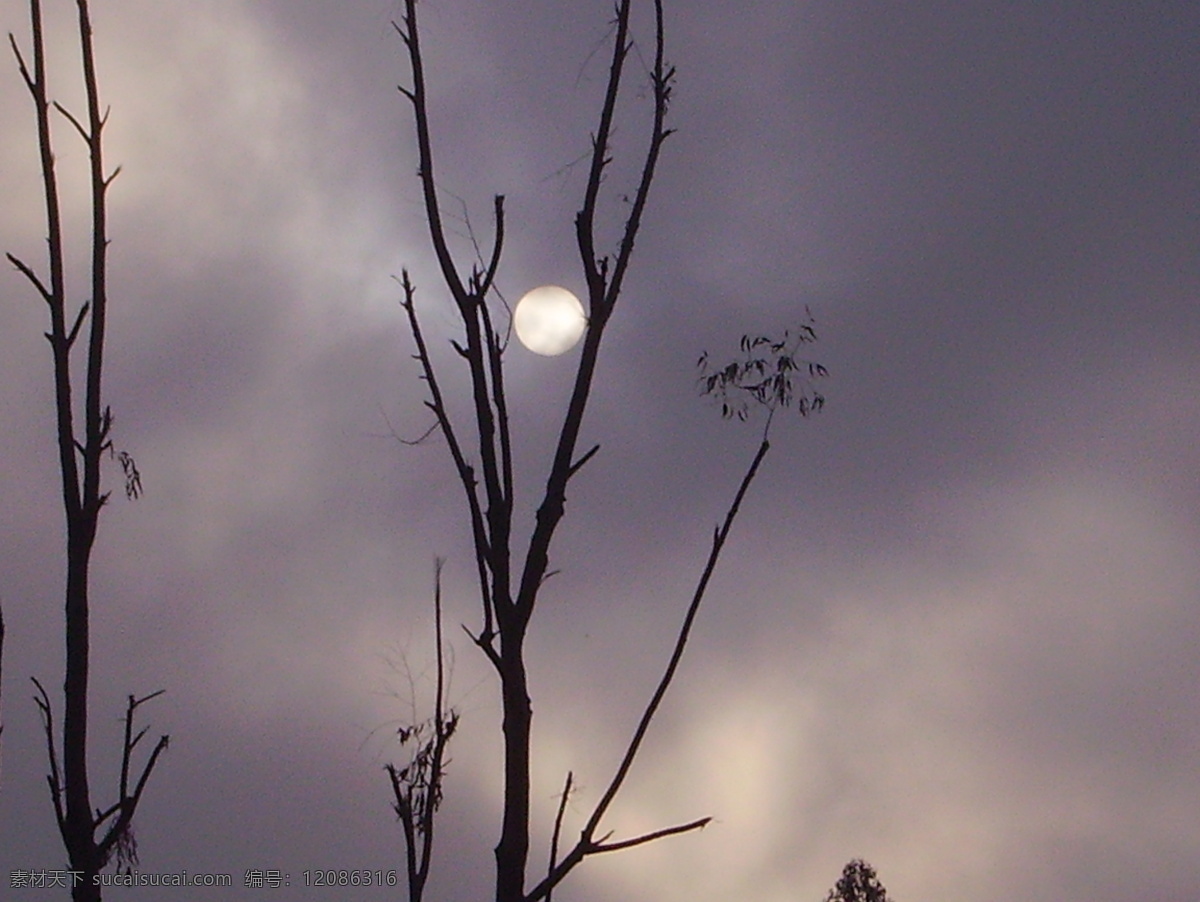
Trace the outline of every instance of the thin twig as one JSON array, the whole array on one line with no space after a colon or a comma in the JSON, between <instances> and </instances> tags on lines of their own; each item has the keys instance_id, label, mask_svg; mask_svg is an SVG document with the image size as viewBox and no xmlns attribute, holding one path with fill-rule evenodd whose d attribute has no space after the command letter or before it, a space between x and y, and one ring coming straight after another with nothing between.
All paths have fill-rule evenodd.
<instances>
[{"instance_id":1,"label":"thin twig","mask_svg":"<svg viewBox=\"0 0 1200 902\"><path fill-rule=\"evenodd\" d=\"M61 831L65 831L65 816L62 804L62 786L57 754L54 741L52 707L47 692L36 677L30 677L39 692L34 699L42 717L47 744L47 749L50 772L47 776L57 823Z\"/></svg>"},{"instance_id":2,"label":"thin twig","mask_svg":"<svg viewBox=\"0 0 1200 902\"><path fill-rule=\"evenodd\" d=\"M556 814L552 835L547 880L553 875L557 861L558 847L562 823L572 788L573 773L568 771L564 787ZM547 902L552 902L552 886L547 889L546 898Z\"/></svg>"},{"instance_id":3,"label":"thin twig","mask_svg":"<svg viewBox=\"0 0 1200 902\"><path fill-rule=\"evenodd\" d=\"M660 839L704 828L713 819L710 817L704 817L686 824L665 828L633 838L617 842L596 844L591 848L590 853L595 854L622 850L634 847Z\"/></svg>"}]
</instances>

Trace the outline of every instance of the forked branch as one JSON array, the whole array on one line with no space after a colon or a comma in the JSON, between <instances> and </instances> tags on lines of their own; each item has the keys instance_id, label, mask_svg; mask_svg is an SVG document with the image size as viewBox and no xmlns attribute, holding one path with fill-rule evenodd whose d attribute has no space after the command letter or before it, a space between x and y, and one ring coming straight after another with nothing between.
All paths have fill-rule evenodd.
<instances>
[{"instance_id":1,"label":"forked branch","mask_svg":"<svg viewBox=\"0 0 1200 902\"><path fill-rule=\"evenodd\" d=\"M605 169L610 161L609 143L623 68L630 47L629 30L630 0L622 0L618 6L612 60L599 124L593 138L592 158L583 205L576 217L577 241L588 287L588 326L573 387L525 562L517 596L517 607L523 622L530 618L549 563L549 548L563 512L568 481L593 452L573 461L605 328L620 292L620 279L629 263L662 144L670 132L664 127L674 70L665 68L663 11L661 0L656 0L655 67L652 77L655 100L655 112L649 147L644 158L633 210L625 225L613 280L608 282L608 257L596 258L595 220L596 204Z\"/></svg>"},{"instance_id":2,"label":"forked branch","mask_svg":"<svg viewBox=\"0 0 1200 902\"><path fill-rule=\"evenodd\" d=\"M149 729L145 727L133 736L133 724L136 710L144 703L163 694L162 689L140 699L129 695L125 717L124 739L117 801L106 810L96 810L92 825L92 835L108 821L113 819L96 848L101 868L116 849L127 848L132 857L131 863L136 863L136 853L129 844L133 818L145 787L161 754L169 746L169 735L161 736L150 754L134 787L130 793L129 780L133 751ZM54 725L52 707L48 694L39 680L31 678L38 692L34 699L42 718L50 770L47 779L59 829L66 837L68 828L62 797L63 788L54 737Z\"/></svg>"},{"instance_id":3,"label":"forked branch","mask_svg":"<svg viewBox=\"0 0 1200 902\"><path fill-rule=\"evenodd\" d=\"M670 827L627 840L609 843L595 837L600 823L625 781L653 720L673 680L688 643L693 625L724 545L746 494L770 446L764 438L743 478L721 526L715 530L711 549L681 626L668 664L645 709L614 775L585 825L575 846L538 886L527 895L528 902L542 899L587 856L636 846L661 838L702 828L712 819L706 817L682 825Z\"/></svg>"},{"instance_id":4,"label":"forked branch","mask_svg":"<svg viewBox=\"0 0 1200 902\"><path fill-rule=\"evenodd\" d=\"M653 720L673 680L687 646L691 631L711 578L742 503L770 447L768 435L777 408L794 406L802 417L822 409L825 397L813 388L814 381L828 376L827 368L816 362L799 360L795 355L799 345L817 340L811 313L795 332L785 331L782 341L765 336L744 335L741 340L742 361L736 361L713 373L708 373L708 353L703 353L697 363L701 373L699 384L701 394L722 399L722 417L746 420L751 402L767 410L761 443L741 482L721 525L714 530L711 549L676 639L668 664L640 719L617 770L584 827L576 845L557 866L552 864L546 879L527 896L527 902L550 897L553 887L588 855L624 849L704 827L711 819L705 818L617 842L606 842L607 836L595 838L601 822L626 779ZM727 392L737 389L740 406L730 407Z\"/></svg>"},{"instance_id":5,"label":"forked branch","mask_svg":"<svg viewBox=\"0 0 1200 902\"><path fill-rule=\"evenodd\" d=\"M651 140L640 180L629 216L626 222L611 280L605 300L606 315L610 312L619 295L632 253L635 240L638 233L662 145L673 130L665 128L665 120L672 90L672 84L676 71L674 66L666 67L664 57L662 0L655 0L656 14L656 47L655 64L652 79L655 108Z\"/></svg>"},{"instance_id":6,"label":"forked branch","mask_svg":"<svg viewBox=\"0 0 1200 902\"><path fill-rule=\"evenodd\" d=\"M424 202L435 253L445 282L459 306L466 303L467 291L459 275L447 242L438 199L433 168L433 158L426 98L425 79L416 11L416 0L405 0L405 9L402 24L393 22L393 26L408 50L413 81L411 90L398 85L399 90L413 105L417 136L419 163L418 173L422 186Z\"/></svg>"},{"instance_id":7,"label":"forked branch","mask_svg":"<svg viewBox=\"0 0 1200 902\"><path fill-rule=\"evenodd\" d=\"M433 413L450 450L451 456L468 501L484 617L484 628L480 635L471 637L497 668L499 660L492 643L495 633L494 606L490 590L488 563L492 559L491 542L478 494L474 470L467 461L453 424L449 417L437 374L433 366L416 311L415 292L407 271L403 269L401 283L405 294L401 304L407 315L417 351L415 357L421 365L424 380L429 388L430 400L425 403Z\"/></svg>"},{"instance_id":8,"label":"forked branch","mask_svg":"<svg viewBox=\"0 0 1200 902\"><path fill-rule=\"evenodd\" d=\"M104 812L97 812L93 829L99 829L109 818L114 818L97 847L101 862L107 862L115 850L126 850L126 855L132 858L131 863L136 863L136 851L131 841L132 821L146 784L161 754L169 745L169 735L161 735L151 752L132 791L129 786L130 771L134 749L148 731L148 727L143 728L133 736L133 726L136 710L143 704L163 694L165 690L159 690L141 698L129 694L125 718L123 750L117 802Z\"/></svg>"},{"instance_id":9,"label":"forked branch","mask_svg":"<svg viewBox=\"0 0 1200 902\"><path fill-rule=\"evenodd\" d=\"M486 509L475 524L477 554L485 555L479 566L489 586L485 590L485 626L476 643L489 643L496 622L511 616L509 572L512 501L511 453L499 355L500 350L486 307L485 295L490 289L500 262L503 243L503 197L495 199L496 234L490 262L483 274L476 268L465 283L450 251L438 199L427 104L424 69L415 0L406 0L402 23L392 23L408 50L413 87L399 89L412 103L417 135L420 179L431 239L444 281L459 312L465 332L465 343L455 343L456 350L468 361L480 464ZM426 379L432 368L425 353ZM485 541L478 541L481 528ZM478 498L470 503L480 506Z\"/></svg>"},{"instance_id":10,"label":"forked branch","mask_svg":"<svg viewBox=\"0 0 1200 902\"><path fill-rule=\"evenodd\" d=\"M441 572L444 561L438 558L435 562L435 602L436 674L434 713L431 720L401 728L397 732L402 746L411 744L413 748L408 765L399 768L391 763L385 765L393 791L393 808L402 827L405 842L407 878L410 902L421 902L432 858L435 815L442 801L447 749L459 721L459 713L452 709L447 713L444 708L445 672L441 618Z\"/></svg>"},{"instance_id":11,"label":"forked branch","mask_svg":"<svg viewBox=\"0 0 1200 902\"><path fill-rule=\"evenodd\" d=\"M62 785L54 735L52 709L48 694L38 679L30 677L38 692L34 699L41 715L47 744L47 751L50 770L47 779L58 826L65 839L66 833L66 824L62 798Z\"/></svg>"}]
</instances>

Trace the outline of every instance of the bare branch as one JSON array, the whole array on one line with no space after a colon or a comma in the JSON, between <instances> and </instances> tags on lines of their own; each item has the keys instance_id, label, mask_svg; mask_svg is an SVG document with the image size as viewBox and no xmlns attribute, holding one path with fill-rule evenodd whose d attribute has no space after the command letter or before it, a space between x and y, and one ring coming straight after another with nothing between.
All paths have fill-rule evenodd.
<instances>
[{"instance_id":1,"label":"bare branch","mask_svg":"<svg viewBox=\"0 0 1200 902\"><path fill-rule=\"evenodd\" d=\"M589 289L589 321L574 385L541 505L538 509L535 528L526 557L516 601L522 620L527 621L532 615L538 588L549 563L549 548L558 523L564 512L566 486L572 472L574 451L586 407L604 329L618 292L606 284L607 260L596 260L594 230L595 207L604 168L608 164L607 149L623 65L630 46L628 35L629 0L621 0L617 9L616 30L609 80L598 128L593 140L593 158L583 206L576 218L577 238ZM657 76L655 121L650 150L644 163L639 195L644 204L654 172L660 146L665 136L663 125L669 93L669 77L659 71ZM627 264L640 219L631 217L623 244L623 258ZM660 70L664 41L661 2L656 2L656 37Z\"/></svg>"},{"instance_id":2,"label":"bare branch","mask_svg":"<svg viewBox=\"0 0 1200 902\"><path fill-rule=\"evenodd\" d=\"M596 207L603 171L611 160L607 155L611 130L624 62L629 49L628 34L629 0L621 0L617 11L616 32L613 43L613 54L609 69L609 76L598 127L592 138L591 162L583 206L576 218L577 239L589 289L589 319L598 319L604 311L600 309L604 293L604 280L595 255L594 223Z\"/></svg>"},{"instance_id":3,"label":"bare branch","mask_svg":"<svg viewBox=\"0 0 1200 902\"><path fill-rule=\"evenodd\" d=\"M406 766L399 768L390 762L385 767L391 783L394 798L393 809L401 823L405 841L407 878L410 902L420 902L427 881L432 855L435 815L442 802L447 746L456 729L459 718L457 711L446 712L444 708L445 673L441 617L441 573L444 560L435 559L435 600L436 677L434 712L432 719L397 730L402 746L411 741L417 744Z\"/></svg>"},{"instance_id":4,"label":"bare branch","mask_svg":"<svg viewBox=\"0 0 1200 902\"><path fill-rule=\"evenodd\" d=\"M569 771L566 778L564 787L556 814L551 841L549 864L547 874L547 882L551 879L555 871L558 847L562 823L566 808L572 788L573 773ZM546 897L547 902L552 902L552 896L553 884L547 886Z\"/></svg>"},{"instance_id":5,"label":"bare branch","mask_svg":"<svg viewBox=\"0 0 1200 902\"><path fill-rule=\"evenodd\" d=\"M119 797L124 800L128 795L128 778L130 758L133 749L144 734L148 728L143 729L135 739L130 739L135 709L143 703L163 694L166 690L159 690L141 699L136 699L133 695L129 695L125 721L125 737L120 780Z\"/></svg>"},{"instance_id":6,"label":"bare branch","mask_svg":"<svg viewBox=\"0 0 1200 902\"><path fill-rule=\"evenodd\" d=\"M413 81L411 96L417 133L419 172L431 238L443 277L459 311L466 334L466 345L459 350L469 363L484 492L487 499L486 558L480 561L481 572L490 570L490 590L485 590L490 598L487 616L506 617L510 615L508 538L511 516L511 497L506 494L502 463L497 460L496 434L498 413L493 412L494 383L489 393L489 368L486 333L488 329L484 298L480 292L468 290L459 274L448 244L438 200L432 153L423 64L415 0L406 0L402 27L393 23L408 49ZM497 247L493 255L498 266L499 241L502 218L498 217ZM477 543L477 552L486 546Z\"/></svg>"},{"instance_id":7,"label":"bare branch","mask_svg":"<svg viewBox=\"0 0 1200 902\"><path fill-rule=\"evenodd\" d=\"M393 433L394 437L402 444L410 446L420 445L427 438L432 434L439 429L441 424L436 420L416 439L410 440L404 439L394 432Z\"/></svg>"},{"instance_id":8,"label":"bare branch","mask_svg":"<svg viewBox=\"0 0 1200 902\"><path fill-rule=\"evenodd\" d=\"M107 310L107 255L108 249L106 203L106 183L104 172L102 134L104 121L101 109L92 38L92 29L87 0L77 0L81 52L87 101L88 127L85 136L89 149L92 214L91 297L91 327L88 347L85 396L86 445L89 451L84 464L84 499L97 498L100 490L100 456L111 419L102 400L102 382Z\"/></svg>"},{"instance_id":9,"label":"bare branch","mask_svg":"<svg viewBox=\"0 0 1200 902\"><path fill-rule=\"evenodd\" d=\"M491 558L491 542L480 505L473 470L467 463L455 431L447 413L442 393L420 326L415 307L415 289L409 278L407 270L403 270L401 282L404 292L404 300L400 303L408 316L410 329L417 347L417 355L432 399L428 405L435 415L445 437L453 460L468 500L483 602L485 624L484 633L491 635L493 628L493 598L489 592L486 565Z\"/></svg>"},{"instance_id":10,"label":"bare branch","mask_svg":"<svg viewBox=\"0 0 1200 902\"><path fill-rule=\"evenodd\" d=\"M673 679L686 647L694 621L725 542L745 496L770 446L768 441L764 439L744 476L720 529L716 532L708 558L681 627L667 667L647 706L631 740L621 764L589 820L584 832L588 836L594 835L600 821L625 780L652 721Z\"/></svg>"},{"instance_id":11,"label":"bare branch","mask_svg":"<svg viewBox=\"0 0 1200 902\"><path fill-rule=\"evenodd\" d=\"M486 631L477 636L465 625L459 624L474 644L478 646L493 665L499 670L501 666L501 661L494 647L495 633Z\"/></svg>"},{"instance_id":12,"label":"bare branch","mask_svg":"<svg viewBox=\"0 0 1200 902\"><path fill-rule=\"evenodd\" d=\"M500 495L506 516L511 507L513 495L513 467L510 429L503 376L502 348L492 324L487 305L481 299L480 308L481 318L484 331L492 389L492 402L495 406L499 432L500 476L501 480ZM507 581L507 569L505 565L505 578Z\"/></svg>"},{"instance_id":13,"label":"bare branch","mask_svg":"<svg viewBox=\"0 0 1200 902\"><path fill-rule=\"evenodd\" d=\"M89 303L85 302L81 307L71 328L66 338L66 344L68 348L74 344L82 324L90 308Z\"/></svg>"},{"instance_id":14,"label":"bare branch","mask_svg":"<svg viewBox=\"0 0 1200 902\"><path fill-rule=\"evenodd\" d=\"M431 239L445 282L459 311L465 332L465 342L455 342L456 351L468 361L486 513L482 513L487 527L475 523L476 536L486 536L486 542L476 541L477 560L485 601L485 635L493 631L494 622L512 616L515 609L510 597L511 465L511 453L499 355L500 350L486 305L484 289L491 286L502 249L503 227L502 198L496 198L497 233L490 265L482 277L474 270L469 288L463 282L450 252L439 204L433 164L422 55L415 0L406 0L402 26L393 23L408 49L412 76L411 91L420 163L419 171ZM481 503L472 486L471 504L478 508ZM439 414L448 422L444 405Z\"/></svg>"},{"instance_id":15,"label":"bare branch","mask_svg":"<svg viewBox=\"0 0 1200 902\"><path fill-rule=\"evenodd\" d=\"M408 48L413 79L412 91L399 89L412 101L416 126L419 158L419 172L434 250L446 284L459 306L465 306L467 295L447 243L436 191L426 97L424 68L416 16L416 0L406 0L402 26L392 23Z\"/></svg>"},{"instance_id":16,"label":"bare branch","mask_svg":"<svg viewBox=\"0 0 1200 902\"><path fill-rule=\"evenodd\" d=\"M596 444L577 461L572 465L568 471L568 478L573 477L577 471L581 469L600 449L600 445Z\"/></svg>"},{"instance_id":17,"label":"bare branch","mask_svg":"<svg viewBox=\"0 0 1200 902\"><path fill-rule=\"evenodd\" d=\"M34 91L34 83L29 73L23 56L12 32L8 32L8 36L10 45L18 64L18 69L28 89L32 92Z\"/></svg>"},{"instance_id":18,"label":"bare branch","mask_svg":"<svg viewBox=\"0 0 1200 902\"><path fill-rule=\"evenodd\" d=\"M656 53L653 80L655 108L651 140L644 163L641 178L624 232L606 299L605 314L610 314L619 294L637 236L662 145L671 132L664 125L675 73L675 67L664 69L664 29L662 0L655 0L656 24Z\"/></svg>"},{"instance_id":19,"label":"bare branch","mask_svg":"<svg viewBox=\"0 0 1200 902\"><path fill-rule=\"evenodd\" d=\"M62 785L57 754L54 741L52 707L47 692L37 678L30 677L39 693L34 699L41 714L47 743L47 749L50 772L47 777L58 826L65 836L66 824L62 801Z\"/></svg>"},{"instance_id":20,"label":"bare branch","mask_svg":"<svg viewBox=\"0 0 1200 902\"><path fill-rule=\"evenodd\" d=\"M159 756L169 746L169 736L163 734L157 742L137 783L129 807L130 819L141 796Z\"/></svg>"},{"instance_id":21,"label":"bare branch","mask_svg":"<svg viewBox=\"0 0 1200 902\"><path fill-rule=\"evenodd\" d=\"M540 899L588 855L630 847L659 838L703 827L711 819L705 818L677 827L672 827L630 840L609 844L594 838L601 821L625 781L657 711L672 682L687 645L694 622L722 549L745 496L769 448L769 443L764 439L745 474L722 524L714 533L712 548L678 634L674 648L665 671L645 709L616 772L585 825L576 845L547 879L527 896L528 902Z\"/></svg>"},{"instance_id":22,"label":"bare branch","mask_svg":"<svg viewBox=\"0 0 1200 902\"><path fill-rule=\"evenodd\" d=\"M86 143L91 143L91 137L81 123L64 107L59 102L54 101L52 106L71 123Z\"/></svg>"},{"instance_id":23,"label":"bare branch","mask_svg":"<svg viewBox=\"0 0 1200 902\"><path fill-rule=\"evenodd\" d=\"M423 845L420 878L423 886L427 878L431 859L435 812L443 796L443 783L446 746L457 725L457 712L452 712L448 721L444 714L445 676L442 622L441 577L444 559L436 559L435 564L435 604L436 685L435 692L434 725L435 740L432 761L430 766L432 802L426 806L422 814Z\"/></svg>"},{"instance_id":24,"label":"bare branch","mask_svg":"<svg viewBox=\"0 0 1200 902\"><path fill-rule=\"evenodd\" d=\"M46 91L45 55L41 12L39 0L30 0L30 18L33 48L31 74L12 34L10 41L23 78L30 92L35 112L46 215L49 270L49 287L39 280L32 269L9 253L8 258L30 279L49 306L51 326L48 336L53 352L58 445L64 504L69 523L82 509L77 466L73 451L75 445L69 361L69 346L65 324L65 297L64 256L58 188L49 120L49 104Z\"/></svg>"},{"instance_id":25,"label":"bare branch","mask_svg":"<svg viewBox=\"0 0 1200 902\"><path fill-rule=\"evenodd\" d=\"M166 690L159 690L141 698L129 695L125 717L124 738L118 796L118 801L104 812L97 814L93 821L93 831L115 814L116 818L110 825L103 838L96 846L98 856L101 863L107 863L114 848L120 849L123 843L129 843L133 818L145 787L161 753L169 747L169 736L164 735L160 737L147 760L131 794L129 790L129 778L132 753L149 728L143 728L134 737L133 732L133 721L137 708L143 704L163 694Z\"/></svg>"},{"instance_id":26,"label":"bare branch","mask_svg":"<svg viewBox=\"0 0 1200 902\"><path fill-rule=\"evenodd\" d=\"M589 852L595 854L627 849L663 838L704 828L713 819L710 817L704 817L688 823L662 829L630 839L611 843L603 843L595 845Z\"/></svg>"},{"instance_id":27,"label":"bare branch","mask_svg":"<svg viewBox=\"0 0 1200 902\"><path fill-rule=\"evenodd\" d=\"M6 255L16 268L24 274L35 287L47 303L53 303L53 295L51 291L47 289L33 270L26 264L11 253L7 253Z\"/></svg>"},{"instance_id":28,"label":"bare branch","mask_svg":"<svg viewBox=\"0 0 1200 902\"><path fill-rule=\"evenodd\" d=\"M478 294L481 299L485 297L492 286L498 267L502 251L504 232L504 195L496 195L494 199L495 234L491 259L484 276L478 288Z\"/></svg>"}]
</instances>

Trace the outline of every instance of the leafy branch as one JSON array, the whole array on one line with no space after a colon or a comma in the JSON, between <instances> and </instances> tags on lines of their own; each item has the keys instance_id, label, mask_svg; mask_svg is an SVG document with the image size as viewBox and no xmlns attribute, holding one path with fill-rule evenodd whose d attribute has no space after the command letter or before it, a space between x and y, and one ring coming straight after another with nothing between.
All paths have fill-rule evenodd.
<instances>
[{"instance_id":1,"label":"leafy branch","mask_svg":"<svg viewBox=\"0 0 1200 902\"><path fill-rule=\"evenodd\" d=\"M816 380L828 377L828 371L822 364L797 357L800 346L817 341L813 318L806 308L807 321L794 330L785 330L780 340L766 335L743 335L740 341L741 357L715 370L711 368L708 352L704 351L697 361L699 376L697 382L701 394L720 404L722 418L748 419L752 401L768 410L768 425L776 409L794 406L802 417L822 409L826 399L815 387Z\"/></svg>"}]
</instances>

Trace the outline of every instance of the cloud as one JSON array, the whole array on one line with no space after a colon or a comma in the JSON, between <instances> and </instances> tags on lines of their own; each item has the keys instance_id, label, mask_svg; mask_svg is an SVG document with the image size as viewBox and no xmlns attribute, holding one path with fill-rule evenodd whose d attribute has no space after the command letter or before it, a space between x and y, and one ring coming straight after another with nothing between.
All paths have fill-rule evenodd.
<instances>
[{"instance_id":1,"label":"cloud","mask_svg":"<svg viewBox=\"0 0 1200 902\"><path fill-rule=\"evenodd\" d=\"M529 646L538 742L534 871L540 869L565 770L576 771L573 830L599 794L660 671L717 522L754 450L758 430L721 422L695 397L692 365L701 350L732 351L742 332L787 328L810 303L822 338L812 355L831 369L827 410L811 421L776 420L772 448L716 574L682 673L609 820L619 837L712 814L706 831L584 864L563 899L820 899L851 856L867 857L896 898L1191 898L1200 882L1196 809L1196 489L1195 165L1188 152L1191 6L1170 4L1133 22L1119 5L1019 10L779 5L739 13L701 2L668 10L669 55L680 71L672 136L597 377L583 440L602 447L573 484ZM135 505L115 497L103 519L94 580L96 786L111 789L124 695L166 688L149 721L173 738L138 825L146 868L392 867L401 857L382 772L392 723L410 715L405 676L388 663L403 649L426 700L432 557L445 554L448 635L456 653L451 701L463 709L441 829L435 899L485 895L499 816L494 678L458 626L479 621L461 491L440 440L401 447L429 425L392 276L408 265L448 393L466 385L447 341L455 322L427 247L406 106L394 88L407 74L388 2L330 6L224 0L189 9L115 1L95 10L104 99L113 105L107 159L125 168L112 187L112 315L106 383L119 446L136 455L147 491ZM471 2L425 7L440 185L448 217L465 201L485 246L492 193L508 194L510 252L500 282L512 301L532 282L579 286L572 222L604 67L606 20L535 5L517 12ZM0 867L51 866L62 858L44 791L44 744L21 682L32 672L53 687L61 654L61 515L57 508L43 308L12 272L0 286L3 596L7 626ZM508 356L521 531L531 524L575 358L537 360L514 344ZM29 103L15 77L1 77L0 245L34 261L42 250ZM647 114L637 53L602 216L615 239ZM84 287L86 213L79 144L59 129L75 288ZM48 6L57 94L77 110L69 4ZM21 37L24 4L0 0L0 18Z\"/></svg>"}]
</instances>

